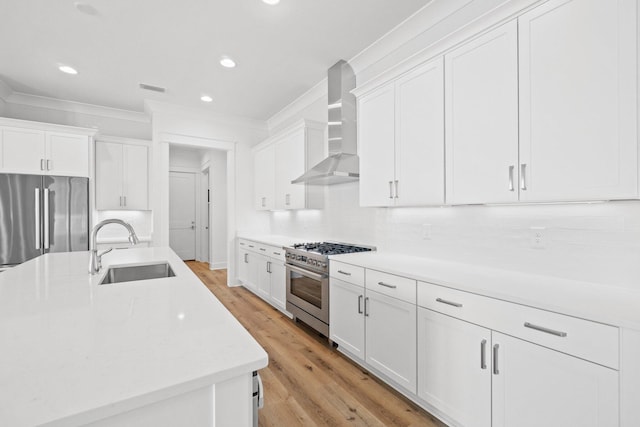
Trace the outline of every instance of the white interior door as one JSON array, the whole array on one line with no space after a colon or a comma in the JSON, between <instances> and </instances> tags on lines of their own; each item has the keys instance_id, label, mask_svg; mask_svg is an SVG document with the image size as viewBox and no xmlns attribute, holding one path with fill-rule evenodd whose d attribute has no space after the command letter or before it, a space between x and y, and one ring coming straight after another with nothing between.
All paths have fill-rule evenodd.
<instances>
[{"instance_id":1,"label":"white interior door","mask_svg":"<svg viewBox=\"0 0 640 427\"><path fill-rule=\"evenodd\" d=\"M170 201L170 247L184 260L196 260L196 174L183 172L170 172L170 191L169 195Z\"/></svg>"}]
</instances>

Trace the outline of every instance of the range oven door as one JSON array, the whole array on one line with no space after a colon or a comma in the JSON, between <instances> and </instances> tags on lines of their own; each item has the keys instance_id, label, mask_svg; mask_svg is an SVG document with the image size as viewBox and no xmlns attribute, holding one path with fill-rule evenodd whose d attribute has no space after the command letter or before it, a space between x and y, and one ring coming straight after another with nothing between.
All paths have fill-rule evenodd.
<instances>
[{"instance_id":1,"label":"range oven door","mask_svg":"<svg viewBox=\"0 0 640 427\"><path fill-rule=\"evenodd\" d=\"M329 320L329 282L328 275L315 273L296 266L286 264L286 286L287 292L286 296L287 302L292 304L325 323L328 324Z\"/></svg>"}]
</instances>

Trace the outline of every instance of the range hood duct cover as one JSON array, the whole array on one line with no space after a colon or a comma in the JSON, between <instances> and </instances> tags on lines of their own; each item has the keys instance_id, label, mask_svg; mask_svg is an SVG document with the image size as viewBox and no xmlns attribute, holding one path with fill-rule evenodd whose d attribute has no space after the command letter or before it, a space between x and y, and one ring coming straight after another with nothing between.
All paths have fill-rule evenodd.
<instances>
[{"instance_id":1,"label":"range hood duct cover","mask_svg":"<svg viewBox=\"0 0 640 427\"><path fill-rule=\"evenodd\" d=\"M329 156L298 178L290 182L297 184L320 185L331 185L355 181L359 180L359 159L357 155L356 110L355 96L351 92L356 86L355 74L349 64L345 60L340 60L328 70L328 146Z\"/></svg>"}]
</instances>

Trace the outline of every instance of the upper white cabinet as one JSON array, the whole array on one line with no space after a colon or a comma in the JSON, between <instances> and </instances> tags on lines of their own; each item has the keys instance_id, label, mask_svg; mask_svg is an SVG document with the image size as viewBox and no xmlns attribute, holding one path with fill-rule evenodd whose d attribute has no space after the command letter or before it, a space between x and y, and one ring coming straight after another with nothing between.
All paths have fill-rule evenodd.
<instances>
[{"instance_id":1,"label":"upper white cabinet","mask_svg":"<svg viewBox=\"0 0 640 427\"><path fill-rule=\"evenodd\" d=\"M324 124L306 120L302 120L273 136L254 149L254 205L257 210L314 209L323 207L323 187L290 183L323 159L325 154L324 145Z\"/></svg>"},{"instance_id":2,"label":"upper white cabinet","mask_svg":"<svg viewBox=\"0 0 640 427\"><path fill-rule=\"evenodd\" d=\"M148 147L143 144L130 144L126 143L98 141L96 145L96 209L101 210L148 210Z\"/></svg>"},{"instance_id":3,"label":"upper white cabinet","mask_svg":"<svg viewBox=\"0 0 640 427\"><path fill-rule=\"evenodd\" d=\"M637 198L638 194L637 165L637 99L636 2L632 0L552 0L519 17L520 103L520 152L521 176L520 199L524 201L563 201Z\"/></svg>"},{"instance_id":4,"label":"upper white cabinet","mask_svg":"<svg viewBox=\"0 0 640 427\"><path fill-rule=\"evenodd\" d=\"M7 173L89 177L89 150L91 137L95 131L86 129L72 128L47 124L7 119L3 119L0 123L0 171ZM13 126L1 126L6 123Z\"/></svg>"},{"instance_id":5,"label":"upper white cabinet","mask_svg":"<svg viewBox=\"0 0 640 427\"><path fill-rule=\"evenodd\" d=\"M255 152L254 157L254 170L255 210L273 210L275 207L275 146L269 146Z\"/></svg>"},{"instance_id":6,"label":"upper white cabinet","mask_svg":"<svg viewBox=\"0 0 640 427\"><path fill-rule=\"evenodd\" d=\"M412 71L406 75L363 96L358 99L359 152L360 160L360 205L365 206L413 206L444 204L444 105L443 60L439 58Z\"/></svg>"},{"instance_id":7,"label":"upper white cabinet","mask_svg":"<svg viewBox=\"0 0 640 427\"><path fill-rule=\"evenodd\" d=\"M447 203L454 204L514 202L518 200L517 184L518 148L518 40L517 24L514 20L467 43L445 55L446 131L446 173Z\"/></svg>"}]
</instances>

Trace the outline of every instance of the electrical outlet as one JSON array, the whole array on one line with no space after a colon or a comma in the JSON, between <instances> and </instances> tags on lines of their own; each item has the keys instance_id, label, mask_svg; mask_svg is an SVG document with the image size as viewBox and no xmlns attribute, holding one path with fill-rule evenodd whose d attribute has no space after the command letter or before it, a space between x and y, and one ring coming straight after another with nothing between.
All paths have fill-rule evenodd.
<instances>
[{"instance_id":1,"label":"electrical outlet","mask_svg":"<svg viewBox=\"0 0 640 427\"><path fill-rule=\"evenodd\" d=\"M530 238L530 244L531 248L536 249L545 249L545 243L546 227L531 227L530 230L531 231Z\"/></svg>"},{"instance_id":2,"label":"electrical outlet","mask_svg":"<svg viewBox=\"0 0 640 427\"><path fill-rule=\"evenodd\" d=\"M431 224L423 224L422 227L422 239L425 240L431 240L432 232L432 228Z\"/></svg>"}]
</instances>

